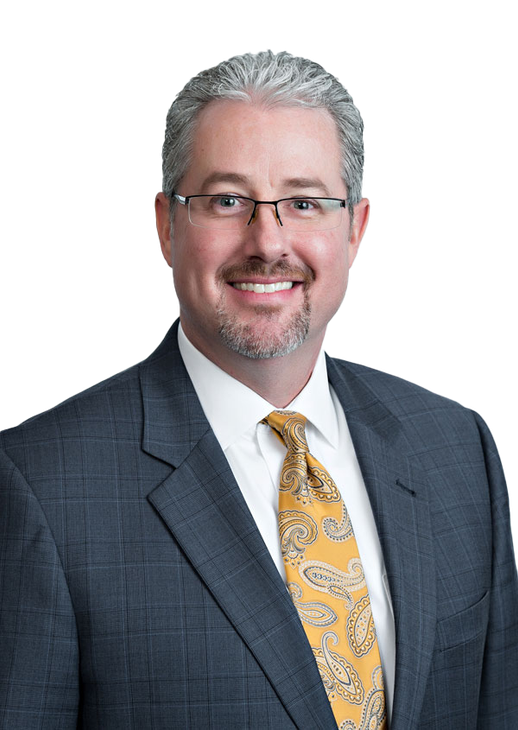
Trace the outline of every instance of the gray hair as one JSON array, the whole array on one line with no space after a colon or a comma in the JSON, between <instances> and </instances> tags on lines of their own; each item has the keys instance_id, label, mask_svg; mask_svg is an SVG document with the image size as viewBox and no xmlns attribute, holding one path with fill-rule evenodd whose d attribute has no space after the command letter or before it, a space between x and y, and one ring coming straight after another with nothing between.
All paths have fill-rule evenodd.
<instances>
[{"instance_id":1,"label":"gray hair","mask_svg":"<svg viewBox=\"0 0 518 730\"><path fill-rule=\"evenodd\" d=\"M163 153L163 192L170 199L188 169L198 113L213 100L237 100L260 103L266 106L298 106L326 109L336 123L342 150L342 176L348 190L349 209L361 199L361 194L364 154L362 118L350 95L337 79L315 62L283 52L274 55L271 50L254 54L246 54L234 57L200 73L189 81L174 101L168 112Z\"/></svg>"}]
</instances>

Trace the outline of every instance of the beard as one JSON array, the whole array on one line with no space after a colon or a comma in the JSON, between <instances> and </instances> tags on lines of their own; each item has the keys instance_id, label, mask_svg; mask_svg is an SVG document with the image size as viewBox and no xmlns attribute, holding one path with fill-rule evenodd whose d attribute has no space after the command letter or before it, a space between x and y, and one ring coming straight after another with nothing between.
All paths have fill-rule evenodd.
<instances>
[{"instance_id":1,"label":"beard","mask_svg":"<svg viewBox=\"0 0 518 730\"><path fill-rule=\"evenodd\" d=\"M314 279L313 272L294 268L282 260L269 268L259 261L250 261L238 266L227 267L219 275L223 287L227 286L226 282L234 278L244 278L250 274L267 277L282 276L298 281L303 280L303 302L299 310L295 312L281 329L276 330L274 326L282 308L263 304L255 306L256 322L242 323L238 316L230 314L226 311L224 289L217 308L218 330L222 340L228 348L239 354L252 359L265 359L285 356L292 352L304 342L308 336L311 318L311 305L309 299L309 285Z\"/></svg>"},{"instance_id":2,"label":"beard","mask_svg":"<svg viewBox=\"0 0 518 730\"><path fill-rule=\"evenodd\" d=\"M274 323L278 314L278 310L262 304L256 308L257 317L262 320L260 325L240 322L237 316L231 315L221 306L217 311L219 333L225 345L230 349L239 354L252 359L265 359L285 356L292 352L306 340L309 331L311 306L305 293L303 305L299 311L293 314L282 330L276 332L267 328L268 322Z\"/></svg>"}]
</instances>

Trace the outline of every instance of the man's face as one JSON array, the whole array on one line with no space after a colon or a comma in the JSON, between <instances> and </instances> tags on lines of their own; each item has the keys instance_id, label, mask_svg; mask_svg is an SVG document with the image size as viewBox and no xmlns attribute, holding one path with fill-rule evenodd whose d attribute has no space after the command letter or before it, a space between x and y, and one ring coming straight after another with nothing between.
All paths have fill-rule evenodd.
<instances>
[{"instance_id":1,"label":"man's face","mask_svg":"<svg viewBox=\"0 0 518 730\"><path fill-rule=\"evenodd\" d=\"M273 206L259 206L253 223L239 230L211 230L190 224L186 206L177 205L174 216L172 243L169 233L166 200L157 196L157 220L164 256L172 267L183 329L191 342L213 361L225 366L234 357L260 358L282 356L302 345L317 352L321 345L327 324L338 308L346 291L348 272L356 254L368 218L368 201L364 200L355 208L355 221L351 230L349 213L344 209L340 227L322 232L287 230L278 224ZM295 196L347 198L346 187L341 177L341 154L335 123L326 111L300 108L276 108L267 110L260 106L242 102L223 101L210 103L199 116L195 133L191 164L177 191L184 196L199 194L235 194L262 200L274 200ZM266 291L249 291L243 284L269 285Z\"/></svg>"}]
</instances>

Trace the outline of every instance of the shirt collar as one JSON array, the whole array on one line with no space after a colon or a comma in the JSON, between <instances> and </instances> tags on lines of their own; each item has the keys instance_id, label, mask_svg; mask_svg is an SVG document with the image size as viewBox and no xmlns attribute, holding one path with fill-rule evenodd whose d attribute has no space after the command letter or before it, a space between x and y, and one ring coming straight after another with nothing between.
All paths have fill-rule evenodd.
<instances>
[{"instance_id":1,"label":"shirt collar","mask_svg":"<svg viewBox=\"0 0 518 730\"><path fill-rule=\"evenodd\" d=\"M188 373L207 419L223 451L229 447L273 410L274 406L251 389L225 372L202 354L187 338L180 323L178 330L178 342L181 355ZM302 413L312 425L319 430L333 448L338 448L338 419L331 396L324 351L321 348L312 374L306 386L286 408Z\"/></svg>"}]
</instances>

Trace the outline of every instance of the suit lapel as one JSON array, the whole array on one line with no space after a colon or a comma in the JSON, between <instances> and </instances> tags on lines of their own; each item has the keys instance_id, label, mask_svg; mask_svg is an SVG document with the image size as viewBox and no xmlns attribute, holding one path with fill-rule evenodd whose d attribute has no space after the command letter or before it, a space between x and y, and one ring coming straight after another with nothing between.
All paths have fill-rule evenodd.
<instances>
[{"instance_id":1,"label":"suit lapel","mask_svg":"<svg viewBox=\"0 0 518 730\"><path fill-rule=\"evenodd\" d=\"M169 477L148 496L197 572L262 668L296 726L302 730L337 728L312 654L296 611L251 515L226 459L204 415L177 348L177 329L175 325L154 355L141 366L141 383L145 415L143 447L146 452L176 467Z\"/></svg>"},{"instance_id":2,"label":"suit lapel","mask_svg":"<svg viewBox=\"0 0 518 730\"><path fill-rule=\"evenodd\" d=\"M435 632L435 567L429 507L426 496L426 478L407 456L409 449L403 437L401 424L366 385L352 371L345 377L332 360L328 360L329 379L342 403L359 463L373 510L386 566L394 612L396 633L396 663L395 686L391 730L409 730L417 727L432 655Z\"/></svg>"}]
</instances>

